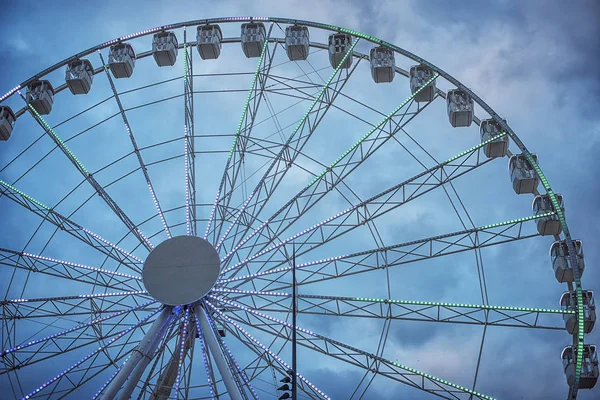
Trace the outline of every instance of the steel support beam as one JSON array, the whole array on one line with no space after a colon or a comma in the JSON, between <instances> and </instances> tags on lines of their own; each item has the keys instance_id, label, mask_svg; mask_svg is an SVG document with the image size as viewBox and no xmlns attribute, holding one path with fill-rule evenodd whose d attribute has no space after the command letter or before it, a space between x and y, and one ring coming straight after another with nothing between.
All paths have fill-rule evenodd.
<instances>
[{"instance_id":1,"label":"steel support beam","mask_svg":"<svg viewBox=\"0 0 600 400\"><path fill-rule=\"evenodd\" d=\"M161 340L166 333L170 324L167 319L162 325L160 330L157 335L154 336L153 340L149 342L144 353L144 355L137 363L131 374L123 386L123 389L118 398L120 400L129 400L133 392L143 373L152 359ZM165 307L169 309L173 307Z\"/></svg>"},{"instance_id":2,"label":"steel support beam","mask_svg":"<svg viewBox=\"0 0 600 400\"><path fill-rule=\"evenodd\" d=\"M203 307L197 306L194 310L198 318L200 324L200 328L213 357L227 390L229 395L232 400L242 400L242 396L233 378L232 373L227 364L225 357L222 352L214 332L210 325L207 315Z\"/></svg>"},{"instance_id":3,"label":"steel support beam","mask_svg":"<svg viewBox=\"0 0 600 400\"><path fill-rule=\"evenodd\" d=\"M153 391L149 399L152 400L166 400L170 398L178 373L181 350L181 346L176 343L175 349L166 367L162 371L157 381L156 387ZM188 322L190 326L187 332L186 340L183 349L184 353L182 359L184 359L192 348L196 337L194 325L194 321L193 319Z\"/></svg>"},{"instance_id":4,"label":"steel support beam","mask_svg":"<svg viewBox=\"0 0 600 400\"><path fill-rule=\"evenodd\" d=\"M133 370L137 365L139 361L145 357L149 357L153 342L154 342L157 335L166 322L172 311L172 307L165 307L156 319L138 346L133 349L133 353L122 369L121 369L108 386L101 398L101 400L110 400L114 399L116 395L126 381L130 376Z\"/></svg>"}]
</instances>

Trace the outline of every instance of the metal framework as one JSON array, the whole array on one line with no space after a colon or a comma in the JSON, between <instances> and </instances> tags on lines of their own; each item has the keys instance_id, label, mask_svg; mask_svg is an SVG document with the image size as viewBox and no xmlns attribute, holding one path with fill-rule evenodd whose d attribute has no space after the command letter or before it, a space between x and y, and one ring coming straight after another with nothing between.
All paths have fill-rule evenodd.
<instances>
[{"instance_id":1,"label":"metal framework","mask_svg":"<svg viewBox=\"0 0 600 400\"><path fill-rule=\"evenodd\" d=\"M309 376L312 366L301 357L313 353L335 366L348 366L362 375L351 396L363 397L374 381L384 379L403 384L410 396L416 390L447 399L493 399L476 385L487 331L497 327L564 330L564 316L575 315L579 324L573 335L576 372L567 397L575 400L582 380L585 310L489 304L481 250L538 238L541 234L530 228L537 219L556 218L563 230L555 239L566 240L574 279L567 287L576 292L577 305L583 304L580 261L558 199L531 153L501 117L469 89L446 72L411 53L380 39L341 27L299 20L265 17L244 17L198 20L163 26L115 39L79 53L35 75L0 98L2 105L15 101L17 122L28 119L43 129L41 135L0 169L0 205L29 224L40 223L33 233L14 232L18 240L0 244L0 272L6 294L1 302L0 380L14 398L61 398L70 394L105 399L229 398L243 400L278 397L284 393L305 398L330 399L313 381L326 384L318 375ZM484 155L484 147L508 136L533 168L553 206L552 212L476 226L455 186L497 161ZM142 284L144 257L155 248L151 241L180 234L203 235L221 256L221 274L210 293L191 305L165 306L152 299ZM452 382L390 359L390 328L394 321L414 321L482 327L473 383ZM469 95L503 129L499 136L475 142L456 154L431 155L429 145L407 132L447 95L437 88L432 101L421 102L417 95L429 85L443 79ZM105 74L110 97L65 120L52 122L52 116L43 117L20 91L73 61L96 55L101 63L92 74ZM119 91L102 52L111 45L182 29L183 43L173 45L172 52L183 51L183 74L163 81L156 79L136 89ZM445 269L454 269L455 257L474 254L481 304L395 299L393 272L434 262ZM371 43L433 70L432 79L385 111L366 103L353 90L371 56L362 46ZM461 227L392 244L382 228L402 210L438 194L448 201ZM193 66L193 49L203 43L187 40L188 28L213 32L210 45L232 48L231 44L258 46L260 53L252 71L204 72L204 64ZM286 56L283 24L299 25L353 38L346 48L306 41L312 52L345 51L337 66L315 67L312 61L289 61ZM120 116L133 147L95 171L84 167L85 151L78 145L90 130L107 124ZM144 129L132 129L133 113L166 104L183 96L183 131L154 144L141 146ZM213 93L246 93L239 122L227 135L209 127L214 118L206 113L198 121L193 99ZM58 201L51 192L27 186L56 148L84 179ZM366 349L338 339L324 326L310 330L312 319L360 323L382 321L378 344ZM418 164L417 172L395 174L382 185L369 186L369 175L356 182L355 178L392 148ZM142 175L155 208L127 215L117 203L114 185ZM185 182L176 207L168 209L171 195L159 182L166 165L184 166ZM109 101L115 102L118 112L69 136L69 123ZM114 243L86 228L95 198L110 210L103 231ZM325 292L327 287L338 289L353 277L361 290L377 277L377 297L369 297L370 290L353 297ZM175 82L182 94L136 102L124 98L149 88L167 87ZM248 37L223 37L216 24L248 24L257 31ZM250 87L205 86L200 79L237 79L249 79ZM60 364L59 371L33 387L26 377ZM48 135L55 146L41 157L29 150ZM329 140L338 129L354 136L339 134L329 150ZM144 194L132 183L132 202ZM286 377L293 381L294 392L278 381ZM393 73L407 77L410 73L394 65ZM152 50L136 54L137 61L150 57ZM196 108L210 109L210 101L202 99ZM162 230L149 232L151 225L159 219ZM56 97L68 87L62 83L53 91ZM340 127L335 122L342 117L351 121ZM268 24L261 38L260 24ZM89 198L79 192L92 189Z\"/></svg>"}]
</instances>

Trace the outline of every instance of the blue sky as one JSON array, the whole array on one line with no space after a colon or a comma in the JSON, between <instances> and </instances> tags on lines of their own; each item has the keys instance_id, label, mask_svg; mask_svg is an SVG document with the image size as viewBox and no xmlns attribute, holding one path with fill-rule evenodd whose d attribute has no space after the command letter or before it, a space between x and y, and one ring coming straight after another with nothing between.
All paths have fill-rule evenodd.
<instances>
[{"instance_id":1,"label":"blue sky","mask_svg":"<svg viewBox=\"0 0 600 400\"><path fill-rule=\"evenodd\" d=\"M70 55L116 37L164 24L211 17L255 15L291 17L339 25L376 36L419 55L453 75L479 95L503 117L532 152L539 154L541 167L556 192L564 194L567 220L573 236L585 244L586 268L583 280L585 289L598 289L600 167L596 159L600 149L600 71L600 34L597 22L600 12L597 2L463 2L450 5L440 1L330 1L282 2L266 1L99 2L95 3L6 1L0 24L5 43L0 52L0 93ZM477 389L498 398L564 398L567 389L560 363L560 350L571 341L566 332L489 327L486 337ZM472 252L392 269L389 277L375 274L307 285L307 293L370 297L387 296L382 280L392 281L392 298L479 303L480 299ZM471 385L481 337L481 328L461 325L393 321L384 357L464 385ZM565 287L554 280L548 257L550 238L538 238L482 251L491 304L555 308ZM512 192L504 158L456 181L456 188L477 226L531 215L531 197ZM27 243L40 221L5 198L0 198L0 246L92 265L102 264L105 259L62 233L44 250L44 242L54 232L47 224ZM376 223L385 246L461 229L445 194L439 191L404 206ZM437 160L446 159L478 143L477 127L451 129L442 99L437 101L405 130ZM361 200L413 175L422 168L396 143L390 141L346 181ZM55 151L15 185L51 207L82 181L80 176L60 152ZM68 143L91 172L132 150L121 120L115 118ZM317 161L327 165L369 129L340 111L331 111L305 149ZM182 99L131 112L128 116L140 147L183 135ZM370 352L376 351L384 321L300 315L299 320L306 328ZM204 93L196 96L196 133L232 134L238 125L246 92L227 94ZM333 398L348 398L363 374L349 365L301 350L299 364L303 374ZM11 183L54 146L45 137L14 164L4 165L42 133L30 119L20 118L10 142L0 143L0 178ZM399 75L391 85L374 85L366 66L361 64L343 93L388 114L409 95L408 81ZM156 213L142 175L138 173L110 188L110 193L137 224ZM183 205L181 158L153 166L149 170L163 209ZM97 197L72 216L75 221L115 242L125 234L122 226ZM45 118L53 125L111 95L104 75L98 74L89 96L73 98L67 91L57 95L54 112ZM378 246L364 227L303 257L301 263ZM132 79L115 81L119 92L182 74L181 54L175 67L158 71L151 58L139 61ZM212 203L225 161L221 155L198 159L198 201ZM22 297L33 297L88 293L90 286L31 276ZM218 63L194 63L196 73L254 71L256 60L245 60L237 45L228 45ZM307 173L292 168L261 218L266 218L311 179ZM283 236L289 236L349 206L340 197L330 196ZM65 139L115 112L115 102L109 102L55 130ZM420 393L378 376L364 398L422 398ZM122 96L127 108L181 92L181 81ZM196 90L248 89L250 77L196 78ZM21 382L26 392L59 371L42 362ZM143 152L147 163L180 154L183 144L179 141ZM84 184L56 208L67 216L93 191ZM104 184L137 166L133 157L96 175ZM325 52L317 52L308 59L321 75L310 75L318 82L331 74ZM339 104L374 124L382 117L342 98ZM281 115L280 125L289 126L307 109L307 102ZM62 356L62 370L92 350L88 348ZM400 141L428 164L433 162L404 135ZM203 146L227 149L232 139L202 141ZM286 76L301 75L300 67L283 65L277 71ZM17 274L8 298L14 298L26 275ZM315 174L319 171L318 163L304 158L297 162ZM162 228L156 217L143 227L147 235ZM265 122L256 133L267 137L276 127ZM599 388L580 392L580 399L597 398ZM184 215L178 210L166 216L173 223L182 222ZM275 110L284 108L291 100L273 98ZM74 320L60 320L51 329L67 329ZM49 77L57 86L64 78L62 69ZM225 36L237 35L237 25L226 25ZM585 339L589 343L600 342L597 329ZM230 336L228 343L233 351L244 351ZM142 39L135 49L148 50L150 41ZM121 246L129 251L136 242L129 237ZM313 29L311 39L321 41L327 37ZM412 62L396 57L397 64L407 69ZM11 271L2 271L4 293ZM258 159L248 160L249 169L262 165ZM1 378L1 389L12 390L6 379ZM98 55L89 56L95 67L100 66ZM105 374L93 381L100 385L109 377ZM32 325L22 329L38 338ZM23 105L12 98L13 110ZM439 88L450 89L450 84L439 82ZM157 236L155 245L167 237ZM109 261L103 268L116 268Z\"/></svg>"}]
</instances>

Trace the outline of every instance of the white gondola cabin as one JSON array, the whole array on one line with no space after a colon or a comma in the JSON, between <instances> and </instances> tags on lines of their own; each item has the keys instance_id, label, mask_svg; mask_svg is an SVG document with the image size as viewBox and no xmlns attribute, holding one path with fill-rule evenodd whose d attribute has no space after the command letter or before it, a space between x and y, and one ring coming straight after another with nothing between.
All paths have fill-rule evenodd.
<instances>
[{"instance_id":1,"label":"white gondola cabin","mask_svg":"<svg viewBox=\"0 0 600 400\"><path fill-rule=\"evenodd\" d=\"M10 137L14 127L16 121L16 117L10 107L6 106L0 106L0 141L7 141Z\"/></svg>"},{"instance_id":2,"label":"white gondola cabin","mask_svg":"<svg viewBox=\"0 0 600 400\"><path fill-rule=\"evenodd\" d=\"M115 78L126 78L131 76L134 70L136 57L133 47L127 43L120 43L110 47L109 58L109 67L112 73Z\"/></svg>"},{"instance_id":3,"label":"white gondola cabin","mask_svg":"<svg viewBox=\"0 0 600 400\"><path fill-rule=\"evenodd\" d=\"M197 31L197 50L203 60L212 59L216 59L219 57L221 50L222 32L219 26L209 24L202 26L198 26Z\"/></svg>"},{"instance_id":4,"label":"white gondola cabin","mask_svg":"<svg viewBox=\"0 0 600 400\"><path fill-rule=\"evenodd\" d=\"M68 87L72 94L76 95L81 94L86 94L90 91L94 75L94 70L90 61L86 59L81 59L70 62L67 66L65 79Z\"/></svg>"},{"instance_id":5,"label":"white gondola cabin","mask_svg":"<svg viewBox=\"0 0 600 400\"><path fill-rule=\"evenodd\" d=\"M347 57L343 65L340 65L342 61L351 47L352 43L352 38L350 35L343 33L339 33L330 35L328 41L329 47L328 47L330 63L334 69L339 67L344 69L348 69L352 64L352 53Z\"/></svg>"},{"instance_id":6,"label":"white gondola cabin","mask_svg":"<svg viewBox=\"0 0 600 400\"><path fill-rule=\"evenodd\" d=\"M294 25L286 27L285 36L286 51L290 61L306 60L309 54L310 46L309 48L310 40L308 27L304 26Z\"/></svg>"},{"instance_id":7,"label":"white gondola cabin","mask_svg":"<svg viewBox=\"0 0 600 400\"><path fill-rule=\"evenodd\" d=\"M574 277L572 265L569 255L569 250L566 243L563 239L562 241L556 241L551 245L550 252L550 257L557 281L561 283L568 283L574 281ZM579 240L573 240L573 244L575 249L580 277L583 274L585 266L582 242Z\"/></svg>"},{"instance_id":8,"label":"white gondola cabin","mask_svg":"<svg viewBox=\"0 0 600 400\"><path fill-rule=\"evenodd\" d=\"M562 226L556 214L551 216L541 217L536 220L537 230L540 235L559 235L562 231ZM533 214L537 216L537 215L554 212L556 211L548 195L540 195L535 197L532 206ZM560 209L564 213L564 202L561 194L556 194L556 196Z\"/></svg>"},{"instance_id":9,"label":"white gondola cabin","mask_svg":"<svg viewBox=\"0 0 600 400\"><path fill-rule=\"evenodd\" d=\"M260 57L266 38L266 30L263 23L249 22L251 23L245 23L241 25L241 43L244 54L248 58L253 58Z\"/></svg>"},{"instance_id":10,"label":"white gondola cabin","mask_svg":"<svg viewBox=\"0 0 600 400\"><path fill-rule=\"evenodd\" d=\"M507 154L509 142L509 136L505 135L496 139L493 139L502 133L502 129L499 123L493 119L481 120L480 127L480 131L481 143L493 140L483 146L483 151L487 158L492 158L503 157Z\"/></svg>"},{"instance_id":11,"label":"white gondola cabin","mask_svg":"<svg viewBox=\"0 0 600 400\"><path fill-rule=\"evenodd\" d=\"M467 93L460 89L453 89L448 92L446 96L448 117L450 122L453 127L466 127L470 126L473 120L474 110L474 101Z\"/></svg>"},{"instance_id":12,"label":"white gondola cabin","mask_svg":"<svg viewBox=\"0 0 600 400\"><path fill-rule=\"evenodd\" d=\"M582 389L592 389L597 383L599 373L598 362L598 357L596 347L597 346L584 344L583 347L582 364L581 366L579 388ZM563 350L561 355L564 371L568 385L571 386L575 383L576 375L576 353L577 349L572 346L566 346Z\"/></svg>"},{"instance_id":13,"label":"white gondola cabin","mask_svg":"<svg viewBox=\"0 0 600 400\"><path fill-rule=\"evenodd\" d=\"M152 53L156 63L159 67L166 66L173 66L176 62L178 51L178 41L174 32L160 32L155 34L154 33L152 44Z\"/></svg>"},{"instance_id":14,"label":"white gondola cabin","mask_svg":"<svg viewBox=\"0 0 600 400\"><path fill-rule=\"evenodd\" d=\"M524 154L510 156L509 163L509 172L515 193L520 194L529 193L533 193L536 191L539 184L539 178L534 169ZM531 154L536 163L538 159L536 154Z\"/></svg>"},{"instance_id":15,"label":"white gondola cabin","mask_svg":"<svg viewBox=\"0 0 600 400\"><path fill-rule=\"evenodd\" d=\"M395 75L395 60L394 51L384 46L381 46L370 49L370 58L371 74L374 81L378 83L392 82Z\"/></svg>"},{"instance_id":16,"label":"white gondola cabin","mask_svg":"<svg viewBox=\"0 0 600 400\"><path fill-rule=\"evenodd\" d=\"M39 80L31 83L28 87L26 97L27 103L33 107L38 114L43 115L49 114L51 112L53 104L54 91L53 87L48 80Z\"/></svg>"},{"instance_id":17,"label":"white gondola cabin","mask_svg":"<svg viewBox=\"0 0 600 400\"><path fill-rule=\"evenodd\" d=\"M415 101L420 102L429 102L433 101L436 91L436 85L435 80L427 84L434 76L434 71L425 65L416 65L411 67L409 72L411 93L414 94L422 87L424 88L415 96Z\"/></svg>"},{"instance_id":18,"label":"white gondola cabin","mask_svg":"<svg viewBox=\"0 0 600 400\"><path fill-rule=\"evenodd\" d=\"M592 291L583 290L583 302L584 324L584 333L589 333L592 331L595 324L596 316L595 305ZM567 311L577 311L577 296L576 291L570 291L568 292L564 292L560 299L561 309ZM569 334L573 334L577 328L578 324L577 314L564 314L563 318L565 322L565 327Z\"/></svg>"}]
</instances>

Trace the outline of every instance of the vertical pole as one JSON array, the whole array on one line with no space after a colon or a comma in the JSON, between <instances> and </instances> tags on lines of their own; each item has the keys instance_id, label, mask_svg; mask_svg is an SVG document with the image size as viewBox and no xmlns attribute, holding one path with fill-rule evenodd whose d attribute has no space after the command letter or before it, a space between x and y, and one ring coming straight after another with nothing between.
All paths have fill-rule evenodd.
<instances>
[{"instance_id":1,"label":"vertical pole","mask_svg":"<svg viewBox=\"0 0 600 400\"><path fill-rule=\"evenodd\" d=\"M297 370L297 366L296 339L296 316L297 312L296 305L296 273L295 250L295 243L293 244L292 267L292 287L293 291L292 296L292 314L292 357L292 400L297 400L297 380L296 376Z\"/></svg>"}]
</instances>

